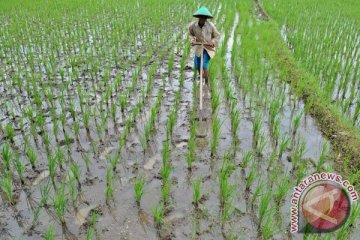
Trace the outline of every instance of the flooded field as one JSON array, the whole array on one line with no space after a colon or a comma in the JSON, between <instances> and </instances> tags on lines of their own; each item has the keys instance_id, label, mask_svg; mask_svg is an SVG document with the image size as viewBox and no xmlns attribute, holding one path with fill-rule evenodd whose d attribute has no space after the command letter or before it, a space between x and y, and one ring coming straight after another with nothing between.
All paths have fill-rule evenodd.
<instances>
[{"instance_id":1,"label":"flooded field","mask_svg":"<svg viewBox=\"0 0 360 240\"><path fill-rule=\"evenodd\" d=\"M263 18L251 12L256 7L252 0L243 3L208 1L208 6L214 14L213 21L222 34L215 57L210 64L210 84L204 86L204 109L199 110L199 79L193 68L193 51L189 43L187 24L192 20L191 15L198 6L191 1L182 4L171 0L160 6L154 1L126 1L120 5L115 1L77 8L79 4L59 6L54 3L54 17L48 16L46 7L36 14L36 6L26 6L18 14L27 20L16 19L2 12L0 16L4 21L0 26L0 90L1 151L0 174L0 239L304 239L332 239L338 232L328 235L290 234L290 211L292 190L305 177L315 172L334 172L334 162L340 157L332 148L331 143L322 133L316 119L308 113L310 107L291 90L291 85L280 79L280 70L267 55L268 48L263 43L266 33L261 31ZM354 204L350 217L349 239L357 239L359 226L358 216L360 207ZM133 20L135 12L144 17Z\"/></svg>"}]
</instances>

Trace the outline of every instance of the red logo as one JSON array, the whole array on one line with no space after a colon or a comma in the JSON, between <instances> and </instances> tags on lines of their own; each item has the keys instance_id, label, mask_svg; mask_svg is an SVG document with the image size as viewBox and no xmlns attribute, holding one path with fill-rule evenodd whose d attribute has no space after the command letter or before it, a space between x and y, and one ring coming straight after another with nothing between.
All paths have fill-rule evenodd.
<instances>
[{"instance_id":1,"label":"red logo","mask_svg":"<svg viewBox=\"0 0 360 240\"><path fill-rule=\"evenodd\" d=\"M315 186L308 190L304 196L302 203L302 208L303 214L308 223L314 228L319 231L331 231L341 226L345 222L349 215L350 211L350 201L348 196L345 191L341 188L333 184L329 183L322 183Z\"/></svg>"}]
</instances>

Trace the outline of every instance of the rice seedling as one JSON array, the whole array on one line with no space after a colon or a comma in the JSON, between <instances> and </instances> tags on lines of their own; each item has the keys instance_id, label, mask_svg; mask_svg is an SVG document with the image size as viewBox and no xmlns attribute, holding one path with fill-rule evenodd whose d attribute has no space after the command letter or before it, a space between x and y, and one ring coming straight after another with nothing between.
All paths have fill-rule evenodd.
<instances>
[{"instance_id":1,"label":"rice seedling","mask_svg":"<svg viewBox=\"0 0 360 240\"><path fill-rule=\"evenodd\" d=\"M15 133L13 127L9 122L5 127L6 135L7 139L11 141L13 144L14 140L14 137Z\"/></svg>"},{"instance_id":2,"label":"rice seedling","mask_svg":"<svg viewBox=\"0 0 360 240\"><path fill-rule=\"evenodd\" d=\"M259 156L260 156L264 155L262 154L266 146L267 140L267 139L262 132L261 134L260 132L259 138L258 145L257 143L256 151Z\"/></svg>"},{"instance_id":3,"label":"rice seedling","mask_svg":"<svg viewBox=\"0 0 360 240\"><path fill-rule=\"evenodd\" d=\"M95 237L95 228L91 226L87 229L86 236L86 240L93 240Z\"/></svg>"},{"instance_id":4,"label":"rice seedling","mask_svg":"<svg viewBox=\"0 0 360 240\"><path fill-rule=\"evenodd\" d=\"M13 184L10 172L7 171L0 179L0 184L1 188L6 195L7 199L8 200L10 204L14 204L13 189Z\"/></svg>"},{"instance_id":5,"label":"rice seedling","mask_svg":"<svg viewBox=\"0 0 360 240\"><path fill-rule=\"evenodd\" d=\"M197 125L195 121L191 126L190 132L190 136L188 144L188 151L186 157L187 165L189 170L193 169L192 168L192 164L194 160L195 156L196 142L195 143L196 135L196 131Z\"/></svg>"},{"instance_id":6,"label":"rice seedling","mask_svg":"<svg viewBox=\"0 0 360 240\"><path fill-rule=\"evenodd\" d=\"M211 102L212 112L215 113L216 113L220 104L220 93L218 91L214 91L213 93L212 91Z\"/></svg>"},{"instance_id":7,"label":"rice seedling","mask_svg":"<svg viewBox=\"0 0 360 240\"><path fill-rule=\"evenodd\" d=\"M260 228L263 239L272 239L275 234L276 234L277 230L276 224L274 227L274 218L275 210L272 208L267 211L266 219L264 223L262 224L261 224Z\"/></svg>"},{"instance_id":8,"label":"rice seedling","mask_svg":"<svg viewBox=\"0 0 360 240\"><path fill-rule=\"evenodd\" d=\"M65 193L65 186L64 184L60 184L60 186L55 192L55 194L53 198L53 204L55 211L56 214L61 224L65 224L65 212L67 201L67 199Z\"/></svg>"},{"instance_id":9,"label":"rice seedling","mask_svg":"<svg viewBox=\"0 0 360 240\"><path fill-rule=\"evenodd\" d=\"M10 171L10 164L13 157L13 153L8 142L7 142L3 145L2 149L1 154L5 167L6 170L9 171Z\"/></svg>"},{"instance_id":10,"label":"rice seedling","mask_svg":"<svg viewBox=\"0 0 360 240\"><path fill-rule=\"evenodd\" d=\"M279 153L278 156L280 160L283 154L287 148L290 142L290 138L285 136L281 138L281 141L279 147L279 151L278 151Z\"/></svg>"},{"instance_id":11,"label":"rice seedling","mask_svg":"<svg viewBox=\"0 0 360 240\"><path fill-rule=\"evenodd\" d=\"M165 206L166 205L169 203L171 191L171 182L169 181L164 181L161 190L161 194L162 200Z\"/></svg>"},{"instance_id":12,"label":"rice seedling","mask_svg":"<svg viewBox=\"0 0 360 240\"><path fill-rule=\"evenodd\" d=\"M348 228L343 227L348 225L343 225L338 231L337 236L336 234L336 239L349 239L349 232Z\"/></svg>"},{"instance_id":13,"label":"rice seedling","mask_svg":"<svg viewBox=\"0 0 360 240\"><path fill-rule=\"evenodd\" d=\"M95 228L96 222L97 224L97 219L98 217L96 212L92 212L91 217L91 221L90 225L87 230L86 233L86 240L90 240L94 239L96 231Z\"/></svg>"},{"instance_id":14,"label":"rice seedling","mask_svg":"<svg viewBox=\"0 0 360 240\"><path fill-rule=\"evenodd\" d=\"M46 181L48 182L44 185L40 187L40 192L41 198L40 203L39 205L41 206L48 207L48 199L50 194L51 188L51 186L50 181Z\"/></svg>"},{"instance_id":15,"label":"rice seedling","mask_svg":"<svg viewBox=\"0 0 360 240\"><path fill-rule=\"evenodd\" d=\"M106 204L109 205L113 194L113 188L112 177L113 177L112 173L112 169L109 165L106 170L106 185L105 194Z\"/></svg>"},{"instance_id":16,"label":"rice seedling","mask_svg":"<svg viewBox=\"0 0 360 240\"><path fill-rule=\"evenodd\" d=\"M75 183L74 176L70 174L66 175L68 176L68 182L67 187L68 185L68 191L69 199L71 202L74 208L76 209L75 203L76 201L76 188Z\"/></svg>"},{"instance_id":17,"label":"rice seedling","mask_svg":"<svg viewBox=\"0 0 360 240\"><path fill-rule=\"evenodd\" d=\"M231 125L232 133L234 137L237 136L238 130L239 130L240 120L240 111L236 109L232 111L231 112L231 116L230 114L231 120Z\"/></svg>"},{"instance_id":18,"label":"rice seedling","mask_svg":"<svg viewBox=\"0 0 360 240\"><path fill-rule=\"evenodd\" d=\"M281 204L281 203L284 199L288 193L292 185L291 180L290 182L289 176L285 175L284 175L280 177L279 182L277 185L277 187L274 192L274 197L275 201L279 204Z\"/></svg>"},{"instance_id":19,"label":"rice seedling","mask_svg":"<svg viewBox=\"0 0 360 240\"><path fill-rule=\"evenodd\" d=\"M194 160L195 148L195 140L194 138L190 138L189 141L189 146L188 144L189 151L187 152L186 159L187 163L187 167L190 171L192 169L192 165Z\"/></svg>"},{"instance_id":20,"label":"rice seedling","mask_svg":"<svg viewBox=\"0 0 360 240\"><path fill-rule=\"evenodd\" d=\"M142 177L137 177L135 180L134 185L135 199L139 207L141 199L144 192L145 179Z\"/></svg>"},{"instance_id":21,"label":"rice seedling","mask_svg":"<svg viewBox=\"0 0 360 240\"><path fill-rule=\"evenodd\" d=\"M235 208L234 207L232 203L233 203L233 196L231 196L225 203L223 207L222 212L221 221L222 229L224 229L225 224L229 219L231 215L234 211Z\"/></svg>"},{"instance_id":22,"label":"rice seedling","mask_svg":"<svg viewBox=\"0 0 360 240\"><path fill-rule=\"evenodd\" d=\"M326 159L326 157L329 151L329 142L325 140L324 141L322 147L320 158L319 157L318 163L316 169L317 167L317 172L320 172L321 170L321 168L324 163Z\"/></svg>"},{"instance_id":23,"label":"rice seedling","mask_svg":"<svg viewBox=\"0 0 360 240\"><path fill-rule=\"evenodd\" d=\"M274 125L275 121L277 117L280 112L280 110L281 106L278 98L271 101L269 109L270 120L270 124L273 125Z\"/></svg>"},{"instance_id":24,"label":"rice seedling","mask_svg":"<svg viewBox=\"0 0 360 240\"><path fill-rule=\"evenodd\" d=\"M253 163L251 167L250 171L247 177L246 178L246 190L250 190L250 188L252 185L255 179L256 170L255 167L255 163Z\"/></svg>"},{"instance_id":25,"label":"rice seedling","mask_svg":"<svg viewBox=\"0 0 360 240\"><path fill-rule=\"evenodd\" d=\"M299 184L303 178L307 175L306 168L306 162L304 161L300 161L299 165L298 163L297 176L297 184Z\"/></svg>"},{"instance_id":26,"label":"rice seedling","mask_svg":"<svg viewBox=\"0 0 360 240\"><path fill-rule=\"evenodd\" d=\"M81 192L81 183L80 179L81 173L79 167L76 163L71 163L70 166L71 171L74 177L78 184L78 188Z\"/></svg>"},{"instance_id":27,"label":"rice seedling","mask_svg":"<svg viewBox=\"0 0 360 240\"><path fill-rule=\"evenodd\" d=\"M84 125L88 134L90 133L90 112L87 110L86 109L83 115L83 119Z\"/></svg>"},{"instance_id":28,"label":"rice seedling","mask_svg":"<svg viewBox=\"0 0 360 240\"><path fill-rule=\"evenodd\" d=\"M162 179L163 183L167 183L169 180L172 169L171 165L169 164L171 163L168 163L164 164L160 170L160 172Z\"/></svg>"},{"instance_id":29,"label":"rice seedling","mask_svg":"<svg viewBox=\"0 0 360 240\"><path fill-rule=\"evenodd\" d=\"M292 133L294 137L300 125L300 122L302 118L303 114L303 112L300 112L299 114L294 117L293 122L293 131Z\"/></svg>"},{"instance_id":30,"label":"rice seedling","mask_svg":"<svg viewBox=\"0 0 360 240\"><path fill-rule=\"evenodd\" d=\"M33 230L34 230L35 226L39 223L39 219L41 207L40 206L36 206L33 211L33 217L31 223L30 229Z\"/></svg>"},{"instance_id":31,"label":"rice seedling","mask_svg":"<svg viewBox=\"0 0 360 240\"><path fill-rule=\"evenodd\" d=\"M220 132L221 124L219 119L217 115L213 115L212 120L212 132L211 147L211 156L214 156L216 152L218 143L219 143L220 136Z\"/></svg>"},{"instance_id":32,"label":"rice seedling","mask_svg":"<svg viewBox=\"0 0 360 240\"><path fill-rule=\"evenodd\" d=\"M270 203L272 196L272 192L271 188L270 188L265 189L267 190L263 189L259 205L259 225L261 226L263 220L265 215L268 211Z\"/></svg>"},{"instance_id":33,"label":"rice seedling","mask_svg":"<svg viewBox=\"0 0 360 240\"><path fill-rule=\"evenodd\" d=\"M272 126L272 134L274 138L275 142L275 146L278 146L280 137L280 118L276 117Z\"/></svg>"},{"instance_id":34,"label":"rice seedling","mask_svg":"<svg viewBox=\"0 0 360 240\"><path fill-rule=\"evenodd\" d=\"M260 131L262 126L262 116L260 112L258 111L256 111L253 123L253 133L254 141L253 139L254 145L255 146L259 145L258 144L259 139L260 135Z\"/></svg>"},{"instance_id":35,"label":"rice seedling","mask_svg":"<svg viewBox=\"0 0 360 240\"><path fill-rule=\"evenodd\" d=\"M83 154L83 158L86 168L87 172L90 172L90 159L88 154L86 153Z\"/></svg>"},{"instance_id":36,"label":"rice seedling","mask_svg":"<svg viewBox=\"0 0 360 240\"><path fill-rule=\"evenodd\" d=\"M174 63L175 54L173 52L170 56L168 63L168 76L170 77L173 67Z\"/></svg>"},{"instance_id":37,"label":"rice seedling","mask_svg":"<svg viewBox=\"0 0 360 240\"><path fill-rule=\"evenodd\" d=\"M246 168L251 160L253 159L253 154L252 150L248 150L250 151L247 151L244 155L242 159L242 163L241 161L240 165L242 168Z\"/></svg>"},{"instance_id":38,"label":"rice seedling","mask_svg":"<svg viewBox=\"0 0 360 240\"><path fill-rule=\"evenodd\" d=\"M54 188L55 186L55 177L56 171L55 173L56 169L56 160L50 153L47 158L48 162L48 164L49 174L52 181Z\"/></svg>"},{"instance_id":39,"label":"rice seedling","mask_svg":"<svg viewBox=\"0 0 360 240\"><path fill-rule=\"evenodd\" d=\"M163 145L162 154L162 158L163 166L167 165L169 161L170 153L170 144L169 140L166 140Z\"/></svg>"},{"instance_id":40,"label":"rice seedling","mask_svg":"<svg viewBox=\"0 0 360 240\"><path fill-rule=\"evenodd\" d=\"M25 150L26 148L26 154L28 158L32 168L34 170L36 169L37 157L35 150L30 146L26 144Z\"/></svg>"},{"instance_id":41,"label":"rice seedling","mask_svg":"<svg viewBox=\"0 0 360 240\"><path fill-rule=\"evenodd\" d=\"M159 228L164 222L164 206L163 204L159 204L158 206L152 208L152 214L157 228Z\"/></svg>"},{"instance_id":42,"label":"rice seedling","mask_svg":"<svg viewBox=\"0 0 360 240\"><path fill-rule=\"evenodd\" d=\"M173 128L175 124L176 116L176 109L172 109L174 110L171 110L169 115L168 118L168 122L166 130L167 135L167 139L170 139Z\"/></svg>"},{"instance_id":43,"label":"rice seedling","mask_svg":"<svg viewBox=\"0 0 360 240\"><path fill-rule=\"evenodd\" d=\"M303 139L299 139L301 140L296 144L295 149L293 149L291 157L292 164L294 170L298 165L299 161L301 160L305 151L305 143Z\"/></svg>"},{"instance_id":44,"label":"rice seedling","mask_svg":"<svg viewBox=\"0 0 360 240\"><path fill-rule=\"evenodd\" d=\"M201 197L202 199L201 183L202 179L199 177L198 176L194 182L193 180L192 187L193 199L193 203L196 209L197 208L198 208L200 201Z\"/></svg>"},{"instance_id":45,"label":"rice seedling","mask_svg":"<svg viewBox=\"0 0 360 240\"><path fill-rule=\"evenodd\" d=\"M77 143L79 143L80 129L80 125L78 121L77 120L74 124L74 130L75 136Z\"/></svg>"},{"instance_id":46,"label":"rice seedling","mask_svg":"<svg viewBox=\"0 0 360 240\"><path fill-rule=\"evenodd\" d=\"M176 33L172 26L182 26L188 17L184 12L193 12L194 1L186 0L178 12L178 1L169 1L152 8L144 8L144 0L137 2L123 0L121 6L108 2L96 1L91 5L78 8L77 0L59 5L47 0L45 5L23 2L17 12L5 3L0 10L4 20L0 32L0 42L4 43L0 51L0 58L3 63L0 67L1 87L4 91L0 135L5 136L0 152L7 143L12 154L7 167L1 155L2 174L10 171L15 203L27 187L20 184L21 178L31 180L34 174L49 169L50 177L47 187L40 185L40 203L33 213L24 209L24 218L33 218L32 225L46 226L30 232L34 238L44 237L48 223L44 222L54 211L51 201L59 190L64 172L71 176L65 188L65 199L73 204L77 194L76 185L80 178L90 184L95 176L97 183L83 186L85 196L95 188L103 185L105 196L93 195L95 202L106 200L108 205L115 190L114 171L119 165L120 157L124 157L124 176L120 178L119 196L133 192L136 201L135 182L121 181L142 170L142 163L158 154L158 142L167 139L163 146L161 171L157 173L163 177L161 192L157 193L161 199L157 227L163 222L165 213L173 208L166 208L172 193L177 197L188 190L183 189L190 182L178 177L183 173L174 170L185 165L194 171L194 161L200 160L196 167L197 172L207 171L206 154L203 150L208 142L213 156L221 150L216 136L225 133L220 147L230 146L234 154L228 162L241 167L240 175L245 175L247 188L245 197L236 189L241 180L232 170L220 170L215 183L219 189L208 192L212 200L216 194L223 195L217 224L210 233L201 231L202 217L211 216L212 208L196 211L195 238L204 234L214 239L213 232L222 233L224 238L231 239L242 233L231 226L242 212L238 207L237 197L244 199L247 207L248 201L261 202L262 195L271 185L275 189L272 197L277 204L286 197L285 190L289 185L276 177L288 166L276 161L290 151L295 163L291 173L296 179L309 170L308 160L302 157L301 148L296 142L299 128L294 137L287 132L289 107L295 106L301 109L300 97L305 97L304 113L313 112L313 108L330 105L329 110L336 109L350 124L359 125L356 106L358 100L359 52L356 47L356 26L347 22L342 27L341 4L337 4L339 12L330 26L324 16L331 12L330 8L324 11L316 1L317 18L305 11L295 11L295 7L283 0L262 2L275 24L257 20L256 7L250 0L238 2L230 1L226 3L212 2L207 5L214 16L213 21L225 31L209 67L212 115L217 116L209 139L196 139L195 117L199 99L197 82L188 81L193 76L188 66L192 56L186 27L180 27ZM282 219L273 213L270 203L258 231L248 233L253 236L266 239L284 238L284 224L273 224ZM287 71L277 59L280 54L273 54L280 49L280 53L288 54L286 64L291 64L293 55L303 70L310 73L306 83L293 83L292 74L299 71ZM214 181L213 174L223 166L212 157L207 175L198 186L196 178L192 184L192 200L199 205L204 186ZM284 24L290 51L282 51L278 46L276 26ZM151 111L144 131L139 148L136 138L139 116L144 111ZM87 221L80 232L73 233L93 240L98 235L95 224ZM101 172L104 162L99 160L100 149L116 146L115 154L107 157L107 174ZM221 100L226 100L230 119L217 131L215 126L225 118L218 113ZM188 128L190 132L187 149L175 146L174 154L169 152ZM248 141L248 111L259 121L250 130L255 136ZM321 155L317 169L332 169L332 163L324 162ZM129 169L129 164L145 149L150 150ZM237 12L242 14L232 36L231 29ZM169 100L161 104L161 91L167 100L174 99L173 105L168 109ZM315 94L320 104L313 104L312 90L324 90ZM301 21L304 17L316 23L308 27ZM144 167L144 172L152 178L156 171ZM96 172L82 176L80 170L84 167L88 173L90 168ZM228 55L227 44L232 37L234 44ZM160 239L167 233L167 227L158 231ZM136 214L128 214L128 221L137 221ZM337 36L336 40L320 43L319 39L336 39L329 36ZM231 59L232 69L225 68L227 59ZM319 133L303 131L307 138ZM117 232L112 228L105 234L110 237ZM178 180L176 188L172 186L171 176ZM159 130L149 145L153 132L159 125ZM319 85L308 86L308 82L319 80ZM172 19L165 23L159 13ZM256 112L266 114L268 119L256 116ZM177 157L186 158L187 163L179 163ZM137 230L130 226L128 231L131 236ZM13 238L19 238L22 231L13 233ZM244 117L244 128L240 132L240 122ZM237 135L246 140L238 144ZM326 24L317 24L318 19L325 20ZM189 208L189 200L180 207ZM44 202L49 211L41 211ZM266 139L268 125L271 139ZM110 211L104 211L104 218L108 218ZM7 18L14 12L18 18ZM127 202L123 202L125 208L131 209ZM274 147L268 157L268 147ZM173 215L177 219L176 203ZM313 120L307 122L312 130ZM290 122L293 128L296 115ZM309 158L313 158L313 151L309 151ZM250 211L257 211L252 203ZM14 220L5 213L10 223ZM115 123L109 127L109 118ZM78 162L81 153L84 162ZM173 217L169 216L170 229ZM32 20L34 12L38 21ZM177 115L181 119L177 127ZM180 223L179 233L184 230ZM175 80L169 84L170 76ZM333 0L326 2L330 7ZM355 49L350 55L348 49ZM302 94L302 88L309 92ZM190 123L187 115L190 109ZM239 221L240 229L244 223ZM143 235L141 227L138 234ZM19 36L28 36L25 40ZM240 96L244 101L238 102Z\"/></svg>"},{"instance_id":47,"label":"rice seedling","mask_svg":"<svg viewBox=\"0 0 360 240\"><path fill-rule=\"evenodd\" d=\"M54 228L51 224L47 229L44 235L44 239L47 240L54 240L55 238L55 233Z\"/></svg>"},{"instance_id":48,"label":"rice seedling","mask_svg":"<svg viewBox=\"0 0 360 240\"><path fill-rule=\"evenodd\" d=\"M14 160L14 165L17 172L19 176L21 183L22 184L24 184L24 178L25 164L20 158L19 154L16 154L16 156Z\"/></svg>"},{"instance_id":49,"label":"rice seedling","mask_svg":"<svg viewBox=\"0 0 360 240\"><path fill-rule=\"evenodd\" d=\"M50 139L49 135L45 132L41 135L43 135L43 142L45 146L46 152L49 153L50 151ZM66 143L66 140L65 141Z\"/></svg>"},{"instance_id":50,"label":"rice seedling","mask_svg":"<svg viewBox=\"0 0 360 240\"><path fill-rule=\"evenodd\" d=\"M220 203L223 208L226 203L232 196L236 188L236 184L232 184L228 181L231 175L235 168L235 166L231 161L228 156L224 156L223 162L220 171L219 176L220 196Z\"/></svg>"},{"instance_id":51,"label":"rice seedling","mask_svg":"<svg viewBox=\"0 0 360 240\"><path fill-rule=\"evenodd\" d=\"M54 158L57 164L59 165L61 169L63 169L64 161L64 155L60 147L61 146L58 146L55 153L55 157Z\"/></svg>"}]
</instances>

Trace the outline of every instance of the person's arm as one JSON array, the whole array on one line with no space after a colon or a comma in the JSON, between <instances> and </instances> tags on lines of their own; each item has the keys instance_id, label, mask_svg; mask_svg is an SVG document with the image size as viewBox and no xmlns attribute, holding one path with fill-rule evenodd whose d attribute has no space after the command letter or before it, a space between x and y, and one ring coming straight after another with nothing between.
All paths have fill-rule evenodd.
<instances>
[{"instance_id":1,"label":"person's arm","mask_svg":"<svg viewBox=\"0 0 360 240\"><path fill-rule=\"evenodd\" d=\"M195 34L193 29L193 25L192 22L189 26L189 36L190 42L191 44L196 42L196 39Z\"/></svg>"},{"instance_id":2,"label":"person's arm","mask_svg":"<svg viewBox=\"0 0 360 240\"><path fill-rule=\"evenodd\" d=\"M214 47L218 47L217 46L219 40L220 34L217 30L214 24L212 23L211 22L212 30L212 35L211 33L212 38L211 40L214 45Z\"/></svg>"}]
</instances>

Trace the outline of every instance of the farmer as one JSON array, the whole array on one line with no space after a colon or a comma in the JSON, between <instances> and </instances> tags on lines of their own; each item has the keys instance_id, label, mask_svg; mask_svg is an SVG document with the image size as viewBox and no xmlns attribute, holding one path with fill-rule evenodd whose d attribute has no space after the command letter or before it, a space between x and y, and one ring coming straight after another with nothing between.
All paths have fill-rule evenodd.
<instances>
[{"instance_id":1,"label":"farmer","mask_svg":"<svg viewBox=\"0 0 360 240\"><path fill-rule=\"evenodd\" d=\"M217 44L219 36L220 35L216 28L214 24L206 20L209 18L213 18L211 14L208 9L203 5L198 11L193 14L194 17L198 18L198 20L191 23L189 27L190 41L191 45L196 47L195 48L194 65L196 69L200 72L201 58L201 45L198 44L204 43L203 60L203 71L205 80L205 84L208 85L209 80L209 76L208 69L210 59L214 57L215 53L215 48Z\"/></svg>"}]
</instances>

